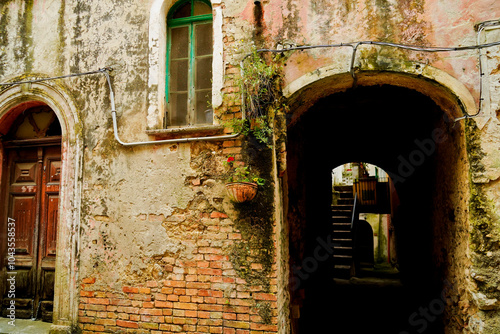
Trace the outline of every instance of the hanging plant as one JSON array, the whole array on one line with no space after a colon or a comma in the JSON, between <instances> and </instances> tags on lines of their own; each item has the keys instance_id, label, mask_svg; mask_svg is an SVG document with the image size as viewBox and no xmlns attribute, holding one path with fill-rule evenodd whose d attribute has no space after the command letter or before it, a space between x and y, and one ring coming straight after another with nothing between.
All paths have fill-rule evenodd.
<instances>
[{"instance_id":1,"label":"hanging plant","mask_svg":"<svg viewBox=\"0 0 500 334\"><path fill-rule=\"evenodd\" d=\"M234 202L239 203L243 203L254 199L257 193L258 186L254 183L242 182L236 182L232 183L226 183L226 187L229 198Z\"/></svg>"},{"instance_id":2,"label":"hanging plant","mask_svg":"<svg viewBox=\"0 0 500 334\"><path fill-rule=\"evenodd\" d=\"M264 58L264 54L254 52L243 61L243 75L241 84L244 95L244 101L246 113L249 119L256 119L268 116L269 112L273 110L281 99L281 91L280 87L282 74L281 73L281 63L278 57L272 57L268 65Z\"/></svg>"},{"instance_id":3,"label":"hanging plant","mask_svg":"<svg viewBox=\"0 0 500 334\"><path fill-rule=\"evenodd\" d=\"M270 147L270 137L272 133L272 125L276 111L282 108L286 108L281 90L282 82L282 55L274 55L268 56L270 62L266 62L265 57L262 53L253 52L252 54L246 57L242 63L242 76L239 80L238 83L241 88L242 100L244 107L246 119L233 119L226 124L234 129L234 131L247 135L251 134L260 142Z\"/></svg>"},{"instance_id":4,"label":"hanging plant","mask_svg":"<svg viewBox=\"0 0 500 334\"><path fill-rule=\"evenodd\" d=\"M228 195L233 202L241 203L252 200L256 195L259 186L263 186L265 184L265 180L250 172L250 167L241 165L237 166L234 166L235 160L234 156L229 156L225 164L225 165L229 167L228 175L226 185Z\"/></svg>"}]
</instances>

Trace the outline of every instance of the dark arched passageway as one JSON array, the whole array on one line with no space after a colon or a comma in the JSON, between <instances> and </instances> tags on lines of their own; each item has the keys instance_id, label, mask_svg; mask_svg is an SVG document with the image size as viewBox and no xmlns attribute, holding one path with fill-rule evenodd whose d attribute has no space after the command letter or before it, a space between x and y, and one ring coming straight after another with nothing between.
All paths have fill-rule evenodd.
<instances>
[{"instance_id":1,"label":"dark arched passageway","mask_svg":"<svg viewBox=\"0 0 500 334\"><path fill-rule=\"evenodd\" d=\"M447 318L457 306L447 296L462 283L455 278L463 276L465 265L459 257L466 251L467 235L466 223L468 181L463 124L450 121L444 112L428 97L409 89L385 85L386 86L360 87L321 99L288 128L287 202L290 243L290 289L293 333L443 333ZM401 285L378 286L338 285L333 280L333 261L332 252L331 195L331 169L349 161L363 161L382 167L391 177L401 203L393 218L397 242L397 249Z\"/></svg>"}]
</instances>

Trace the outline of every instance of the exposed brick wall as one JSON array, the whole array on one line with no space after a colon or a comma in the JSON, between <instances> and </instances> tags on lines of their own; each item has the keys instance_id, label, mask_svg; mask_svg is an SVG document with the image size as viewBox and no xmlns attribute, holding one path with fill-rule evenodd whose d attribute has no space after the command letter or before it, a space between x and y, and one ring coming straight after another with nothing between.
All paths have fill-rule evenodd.
<instances>
[{"instance_id":1,"label":"exposed brick wall","mask_svg":"<svg viewBox=\"0 0 500 334\"><path fill-rule=\"evenodd\" d=\"M273 324L265 324L255 307L257 301L269 301L272 309L276 309L276 298L274 294L260 292L260 287L252 287L248 289L245 283L238 279L220 276L221 269L203 267L207 264L223 265L226 261L218 259L225 257L220 255L206 254L206 258L214 261L200 261L201 267L196 263L191 267L192 271L200 274L191 276L204 276L202 281L177 280L149 281L143 286L124 286L121 293L98 291L91 291L93 283L82 283L79 317L80 326L84 333L109 332L160 333L168 332L227 333L277 333L277 326ZM234 293L228 297L224 297L224 291L220 290L220 282L234 283L240 281ZM94 279L85 279L84 282L92 282ZM215 277L211 274L220 274Z\"/></svg>"},{"instance_id":2,"label":"exposed brick wall","mask_svg":"<svg viewBox=\"0 0 500 334\"><path fill-rule=\"evenodd\" d=\"M222 251L231 247L211 247L207 240L203 240L195 252L190 260L178 258L163 258L166 279L150 280L134 285L123 285L120 292L110 288L104 288L99 283L99 278L91 277L82 279L81 283L79 313L79 324L84 333L99 333L103 332L120 333L218 333L230 334L277 333L277 314L275 264L269 276L270 286L266 287L250 284L240 277L233 268L230 257ZM207 238L225 241L229 245L242 239L241 233L233 228L227 215L213 210L209 217L223 223L210 226L211 233L207 233ZM262 264L252 263L252 271L262 270ZM262 307L267 308L267 319L263 318Z\"/></svg>"},{"instance_id":3,"label":"exposed brick wall","mask_svg":"<svg viewBox=\"0 0 500 334\"><path fill-rule=\"evenodd\" d=\"M218 111L219 117L222 124L225 124L233 119L242 119L240 89L236 84L235 79L240 75L240 69L231 65L227 65L225 71L227 80L224 83L223 91L225 102ZM228 155L233 155L238 162L242 159L241 151L242 143L241 137L234 140L227 140L223 142L223 154ZM223 130L225 134L230 134L235 132L231 127L227 127Z\"/></svg>"}]
</instances>

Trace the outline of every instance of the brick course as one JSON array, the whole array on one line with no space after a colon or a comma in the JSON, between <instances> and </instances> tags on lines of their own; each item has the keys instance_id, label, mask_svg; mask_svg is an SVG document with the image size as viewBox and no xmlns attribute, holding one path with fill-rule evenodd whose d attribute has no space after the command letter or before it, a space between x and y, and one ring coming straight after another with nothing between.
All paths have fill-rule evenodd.
<instances>
[{"instance_id":1,"label":"brick course","mask_svg":"<svg viewBox=\"0 0 500 334\"><path fill-rule=\"evenodd\" d=\"M210 215L210 219L220 223L207 225L211 232L206 234L207 239L225 242L222 247L214 247L212 243L201 239L192 259L187 260L165 257L162 261L173 269L165 277L167 279L150 280L136 284L124 284L119 292L104 287L99 281L99 277L87 277L82 279L81 284L79 312L79 323L83 333L233 333L264 334L277 333L277 307L275 289L276 278L272 274L269 278L271 286L266 292L262 285L253 285L246 282L234 269L229 256L222 251L235 242L239 242L242 235L229 224L230 220L226 214L214 211ZM271 324L265 323L259 313L259 306L263 303L269 304L271 312ZM256 263L251 265L253 271L262 271L262 264Z\"/></svg>"},{"instance_id":2,"label":"brick course","mask_svg":"<svg viewBox=\"0 0 500 334\"><path fill-rule=\"evenodd\" d=\"M171 280L145 282L150 288L142 286L126 286L122 288L123 294L117 298L90 298L82 297L80 301L79 322L83 333L118 332L127 332L131 329L135 329L134 333L190 333L277 333L277 325L263 323L255 304L260 300L266 300L271 301L271 308L276 310L276 296L270 293L249 291L244 284L234 290L244 290L235 294L235 298L227 298L215 283L189 282ZM83 284L83 289L91 289L94 283ZM188 284L190 288L169 288L179 286L184 287ZM172 299L177 300L183 297L185 301L168 301ZM259 291L260 287L254 286L252 290ZM133 301L139 301L135 306L131 306ZM95 293L100 291L81 290ZM275 313L272 321L276 321Z\"/></svg>"}]
</instances>

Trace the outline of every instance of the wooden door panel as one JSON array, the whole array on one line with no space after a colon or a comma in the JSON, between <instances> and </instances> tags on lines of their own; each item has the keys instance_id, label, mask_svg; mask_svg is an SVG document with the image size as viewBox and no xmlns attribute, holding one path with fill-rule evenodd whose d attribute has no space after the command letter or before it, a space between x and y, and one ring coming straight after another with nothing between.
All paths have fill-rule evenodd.
<instances>
[{"instance_id":1,"label":"wooden door panel","mask_svg":"<svg viewBox=\"0 0 500 334\"><path fill-rule=\"evenodd\" d=\"M4 188L7 192L6 197L7 205L4 220L13 219L15 223L15 249L16 293L15 297L16 307L16 318L31 318L36 289L36 270L38 259L38 233L41 181L41 155L42 151L38 148L19 148L7 151L8 162ZM1 225L4 231L5 225Z\"/></svg>"},{"instance_id":2,"label":"wooden door panel","mask_svg":"<svg viewBox=\"0 0 500 334\"><path fill-rule=\"evenodd\" d=\"M43 163L42 202L42 213L40 225L41 230L40 235L41 243L39 263L38 290L37 294L40 306L40 315L46 322L52 318L53 310L54 286L56 245L57 237L57 229L59 198L59 190L61 174L61 152L60 147L46 147Z\"/></svg>"},{"instance_id":3,"label":"wooden door panel","mask_svg":"<svg viewBox=\"0 0 500 334\"><path fill-rule=\"evenodd\" d=\"M43 166L43 185L42 194L43 198L42 205L43 210L41 222L41 229L42 233L41 238L44 249L41 259L42 262L47 257L55 256L56 252L57 227L58 215L59 193L59 187L61 170L60 147L52 147L46 148Z\"/></svg>"},{"instance_id":4,"label":"wooden door panel","mask_svg":"<svg viewBox=\"0 0 500 334\"><path fill-rule=\"evenodd\" d=\"M58 161L49 161L50 165L49 170L49 178L48 182L53 183L57 183L58 185L60 181L61 169L61 162L60 160Z\"/></svg>"},{"instance_id":5,"label":"wooden door panel","mask_svg":"<svg viewBox=\"0 0 500 334\"><path fill-rule=\"evenodd\" d=\"M59 198L58 194L48 194L47 197L47 215L46 219L47 225L45 231L46 231L45 250L45 256L52 256L56 254L57 225L58 217L58 210Z\"/></svg>"},{"instance_id":6,"label":"wooden door panel","mask_svg":"<svg viewBox=\"0 0 500 334\"><path fill-rule=\"evenodd\" d=\"M22 162L16 163L14 167L14 171L12 183L14 184L23 183L31 183L32 185L36 185L36 168L37 164L35 160L35 162Z\"/></svg>"},{"instance_id":7,"label":"wooden door panel","mask_svg":"<svg viewBox=\"0 0 500 334\"><path fill-rule=\"evenodd\" d=\"M31 267L23 267L17 266L16 269L16 291L15 289L16 298L27 299L32 299L33 295L33 277L34 273Z\"/></svg>"},{"instance_id":8,"label":"wooden door panel","mask_svg":"<svg viewBox=\"0 0 500 334\"><path fill-rule=\"evenodd\" d=\"M6 151L7 160L4 166L2 183L4 188L3 207L4 221L10 218L16 221L15 237L16 245L15 265L16 275L16 314L18 318L42 317L46 321L51 321L54 292L55 262L60 182L61 174L61 151L60 146L40 146L42 147L17 148ZM5 266L2 271L2 282L0 282L0 290L4 292L3 304L9 301L5 294L6 290L3 284L6 273ZM2 229L5 230L6 226L5 222L0 222ZM3 250L0 255L5 256ZM32 312L38 310L37 315Z\"/></svg>"},{"instance_id":9,"label":"wooden door panel","mask_svg":"<svg viewBox=\"0 0 500 334\"><path fill-rule=\"evenodd\" d=\"M16 255L22 255L35 256L33 250L35 241L34 236L36 213L36 195L26 196L13 195L11 198L11 212L10 216L14 219L16 227L15 232L15 241Z\"/></svg>"},{"instance_id":10,"label":"wooden door panel","mask_svg":"<svg viewBox=\"0 0 500 334\"><path fill-rule=\"evenodd\" d=\"M54 295L54 288L55 272L53 271L44 271L42 282L41 298L44 299L53 299Z\"/></svg>"}]
</instances>

